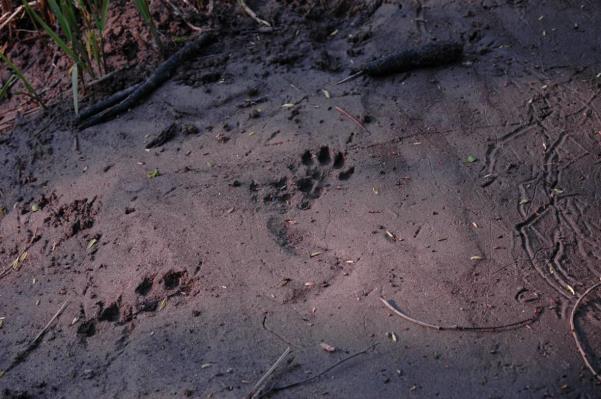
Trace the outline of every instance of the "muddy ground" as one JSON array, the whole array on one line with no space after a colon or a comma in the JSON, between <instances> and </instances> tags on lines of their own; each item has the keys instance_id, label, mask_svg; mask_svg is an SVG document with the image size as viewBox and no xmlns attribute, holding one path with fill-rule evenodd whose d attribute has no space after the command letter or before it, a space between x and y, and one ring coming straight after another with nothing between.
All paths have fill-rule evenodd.
<instances>
[{"instance_id":1,"label":"muddy ground","mask_svg":"<svg viewBox=\"0 0 601 399\"><path fill-rule=\"evenodd\" d=\"M0 223L0 264L7 272L0 280L0 369L5 369L67 299L70 303L36 349L0 379L3 398L167 398L243 398L288 345L294 353L267 386L280 387L314 375L350 354L369 349L314 381L267 395L276 398L601 398L601 387L583 363L570 332L569 316L577 297L601 278L601 50L601 10L591 1L433 1L345 3L341 7L249 2L258 13L275 24L276 32L259 32L254 21L240 13L234 16L218 41L145 102L116 120L78 132L70 128L68 102L41 119L25 122L0 138L0 204L4 210ZM358 64L391 50L445 39L462 40L467 51L462 63L378 79L364 77L334 86ZM601 293L596 291L583 301L575 323L592 364L601 367ZM543 314L528 326L499 333L433 331L405 321L385 308L379 298L393 299L400 309L418 319L440 325L496 326L530 318L539 308ZM175 122L175 139L146 151L149 139ZM336 106L356 117L365 129L337 110ZM335 347L334 353L323 350L322 343Z\"/></svg>"}]
</instances>

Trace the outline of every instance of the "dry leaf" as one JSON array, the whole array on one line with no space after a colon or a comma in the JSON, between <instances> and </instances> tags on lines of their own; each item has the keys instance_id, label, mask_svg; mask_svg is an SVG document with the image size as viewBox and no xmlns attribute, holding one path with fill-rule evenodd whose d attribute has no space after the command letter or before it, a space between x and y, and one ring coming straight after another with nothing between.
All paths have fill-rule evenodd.
<instances>
[{"instance_id":1,"label":"dry leaf","mask_svg":"<svg viewBox=\"0 0 601 399\"><path fill-rule=\"evenodd\" d=\"M396 334L393 332L387 332L386 335L390 340L396 343L398 339L397 338Z\"/></svg>"},{"instance_id":2,"label":"dry leaf","mask_svg":"<svg viewBox=\"0 0 601 399\"><path fill-rule=\"evenodd\" d=\"M470 260L474 261L478 261L484 259L480 256L472 256L471 255Z\"/></svg>"},{"instance_id":3,"label":"dry leaf","mask_svg":"<svg viewBox=\"0 0 601 399\"><path fill-rule=\"evenodd\" d=\"M574 288L569 285L565 286L567 287L568 291L570 291L571 294L575 296L576 294Z\"/></svg>"},{"instance_id":4,"label":"dry leaf","mask_svg":"<svg viewBox=\"0 0 601 399\"><path fill-rule=\"evenodd\" d=\"M11 264L11 266L14 270L18 270L26 259L27 259L28 255L28 253L29 252L25 251L19 255Z\"/></svg>"},{"instance_id":5,"label":"dry leaf","mask_svg":"<svg viewBox=\"0 0 601 399\"><path fill-rule=\"evenodd\" d=\"M327 352L332 353L336 351L336 348L326 343L322 342L320 345L323 350Z\"/></svg>"},{"instance_id":6,"label":"dry leaf","mask_svg":"<svg viewBox=\"0 0 601 399\"><path fill-rule=\"evenodd\" d=\"M314 252L310 254L311 259L312 258L317 256L321 254L323 252L318 251L316 252Z\"/></svg>"},{"instance_id":7,"label":"dry leaf","mask_svg":"<svg viewBox=\"0 0 601 399\"><path fill-rule=\"evenodd\" d=\"M212 367L214 365L211 363L205 363L200 366L202 370L203 369L208 368L208 367Z\"/></svg>"},{"instance_id":8,"label":"dry leaf","mask_svg":"<svg viewBox=\"0 0 601 399\"><path fill-rule=\"evenodd\" d=\"M163 298L160 302L158 306L158 311L160 311L164 309L166 307L168 298Z\"/></svg>"},{"instance_id":9,"label":"dry leaf","mask_svg":"<svg viewBox=\"0 0 601 399\"><path fill-rule=\"evenodd\" d=\"M286 103L281 106L284 108L291 108L295 106L295 104L293 103Z\"/></svg>"},{"instance_id":10,"label":"dry leaf","mask_svg":"<svg viewBox=\"0 0 601 399\"><path fill-rule=\"evenodd\" d=\"M324 95L328 100L329 98L330 100L331 96L328 90L322 89L322 91Z\"/></svg>"},{"instance_id":11,"label":"dry leaf","mask_svg":"<svg viewBox=\"0 0 601 399\"><path fill-rule=\"evenodd\" d=\"M97 243L97 239L95 238L93 239L91 239L88 244L87 247L88 250L92 249L95 245Z\"/></svg>"},{"instance_id":12,"label":"dry leaf","mask_svg":"<svg viewBox=\"0 0 601 399\"><path fill-rule=\"evenodd\" d=\"M3 317L1 317L0 320L0 330L3 326L5 318Z\"/></svg>"}]
</instances>

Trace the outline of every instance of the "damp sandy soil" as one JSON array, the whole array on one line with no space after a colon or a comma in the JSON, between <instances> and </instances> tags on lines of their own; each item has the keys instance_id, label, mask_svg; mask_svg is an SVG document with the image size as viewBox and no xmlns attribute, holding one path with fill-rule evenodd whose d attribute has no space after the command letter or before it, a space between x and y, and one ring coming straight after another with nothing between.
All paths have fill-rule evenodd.
<instances>
[{"instance_id":1,"label":"damp sandy soil","mask_svg":"<svg viewBox=\"0 0 601 399\"><path fill-rule=\"evenodd\" d=\"M34 351L0 379L2 398L243 398L288 345L293 353L272 377L266 390L311 377L352 353L368 350L313 381L267 395L274 398L599 398L601 390L578 353L568 323L576 298L601 278L601 64L601 10L589 1L441 1L381 2L341 7L250 2L258 13L276 24L276 32L261 32L250 18L238 14L218 42L179 70L178 76L140 105L116 120L77 132L69 127L70 112L60 107L40 119L27 121L0 137L0 267L8 272L0 279L0 369L6 369L66 300L70 303ZM363 77L335 86L356 65L392 50L449 38L464 41L466 53L462 63L378 79ZM592 365L601 368L601 291L585 298L575 318L578 331ZM540 317L526 326L502 332L434 331L393 316L379 298L393 299L398 308L417 319L438 325L497 326L527 319L540 310ZM172 124L176 136L161 146L145 149L150 139Z\"/></svg>"}]
</instances>

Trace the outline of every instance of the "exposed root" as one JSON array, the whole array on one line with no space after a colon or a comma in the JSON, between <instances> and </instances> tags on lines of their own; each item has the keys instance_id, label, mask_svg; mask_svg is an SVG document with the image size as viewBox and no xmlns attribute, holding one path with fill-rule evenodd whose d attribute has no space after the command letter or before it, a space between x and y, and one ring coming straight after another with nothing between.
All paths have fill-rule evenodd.
<instances>
[{"instance_id":1,"label":"exposed root","mask_svg":"<svg viewBox=\"0 0 601 399\"><path fill-rule=\"evenodd\" d=\"M383 298L380 298L381 302L392 312L396 315L412 323L419 325L423 327L440 331L463 331L486 332L500 332L520 328L531 324L538 320L543 311L542 307L537 307L533 316L527 319L507 324L495 326L457 326L459 325L445 326L437 325L415 319L403 313L394 306L393 306L391 302Z\"/></svg>"},{"instance_id":2,"label":"exposed root","mask_svg":"<svg viewBox=\"0 0 601 399\"><path fill-rule=\"evenodd\" d=\"M601 374L595 370L588 357L584 349L575 326L575 317L581 303L586 296L591 292L597 288L601 286L601 281L592 286L587 289L578 299L575 304L572 310L570 318L570 326L571 332L573 336L578 350L586 366L597 380L601 383Z\"/></svg>"},{"instance_id":3,"label":"exposed root","mask_svg":"<svg viewBox=\"0 0 601 399\"><path fill-rule=\"evenodd\" d=\"M92 110L88 109L81 112L85 117L80 116L77 121L80 130L97 124L105 122L137 105L140 101L158 88L174 74L177 68L181 63L195 55L199 50L213 42L215 36L208 32L203 32L195 39L183 47L165 61L143 82L124 90L93 106Z\"/></svg>"}]
</instances>

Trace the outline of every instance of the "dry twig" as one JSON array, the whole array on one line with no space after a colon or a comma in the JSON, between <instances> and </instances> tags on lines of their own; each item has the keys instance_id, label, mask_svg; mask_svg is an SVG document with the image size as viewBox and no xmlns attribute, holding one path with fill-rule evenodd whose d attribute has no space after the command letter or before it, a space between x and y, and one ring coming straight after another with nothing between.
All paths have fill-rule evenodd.
<instances>
[{"instance_id":1,"label":"dry twig","mask_svg":"<svg viewBox=\"0 0 601 399\"><path fill-rule=\"evenodd\" d=\"M29 354L36 348L43 337L48 331L54 322L63 312L67 307L70 301L66 300L61 306L58 310L48 322L45 326L36 336L25 348L25 349L18 353L7 369L2 372L5 373L11 370L23 361L24 361Z\"/></svg>"},{"instance_id":2,"label":"dry twig","mask_svg":"<svg viewBox=\"0 0 601 399\"><path fill-rule=\"evenodd\" d=\"M464 331L487 332L498 332L510 330L526 326L538 320L542 312L542 308L537 307L533 316L527 319L512 323L496 326L460 326L456 325L448 326L442 326L433 324L415 319L403 313L394 306L393 306L391 302L381 297L380 300L389 310L398 316L412 323L419 325L423 327L440 331Z\"/></svg>"},{"instance_id":3,"label":"dry twig","mask_svg":"<svg viewBox=\"0 0 601 399\"><path fill-rule=\"evenodd\" d=\"M370 350L376 347L378 344L374 344L363 350L355 353L344 358L333 364L322 371L316 375L293 383L283 386L272 388L269 392L276 392L281 391L299 386L308 383L312 382L320 378L335 368L352 359L361 355L366 354Z\"/></svg>"},{"instance_id":4,"label":"dry twig","mask_svg":"<svg viewBox=\"0 0 601 399\"><path fill-rule=\"evenodd\" d=\"M239 4L244 11L254 20L259 24L263 25L270 28L272 27L270 23L258 17L254 11L246 4L244 0L238 0Z\"/></svg>"},{"instance_id":5,"label":"dry twig","mask_svg":"<svg viewBox=\"0 0 601 399\"><path fill-rule=\"evenodd\" d=\"M12 13L3 15L0 19L0 31L7 25L22 12L24 11L22 4L15 9ZM38 3L38 1L34 1L27 3L32 7Z\"/></svg>"},{"instance_id":6,"label":"dry twig","mask_svg":"<svg viewBox=\"0 0 601 399\"><path fill-rule=\"evenodd\" d=\"M256 397L260 392L264 384L270 376L274 373L277 368L285 359L289 354L292 348L288 347L286 349L280 356L273 364L263 375L258 381L255 385L251 391L246 397L248 399L252 399Z\"/></svg>"},{"instance_id":7,"label":"dry twig","mask_svg":"<svg viewBox=\"0 0 601 399\"><path fill-rule=\"evenodd\" d=\"M353 122L368 133L372 133L365 127L366 126L362 123L356 118L348 112L342 108L336 105L335 109L340 113L351 120Z\"/></svg>"},{"instance_id":8,"label":"dry twig","mask_svg":"<svg viewBox=\"0 0 601 399\"><path fill-rule=\"evenodd\" d=\"M584 349L577 332L575 324L575 316L581 303L586 296L591 292L597 288L601 286L601 281L592 286L587 289L578 299L575 304L572 310L570 318L570 326L571 332L573 336L578 350L586 366L598 381L601 382L601 374L595 370L588 357Z\"/></svg>"}]
</instances>

